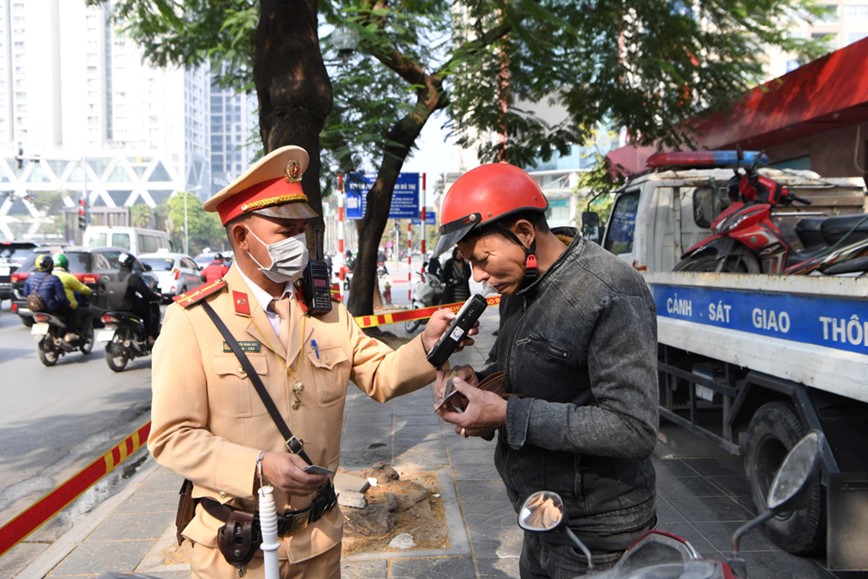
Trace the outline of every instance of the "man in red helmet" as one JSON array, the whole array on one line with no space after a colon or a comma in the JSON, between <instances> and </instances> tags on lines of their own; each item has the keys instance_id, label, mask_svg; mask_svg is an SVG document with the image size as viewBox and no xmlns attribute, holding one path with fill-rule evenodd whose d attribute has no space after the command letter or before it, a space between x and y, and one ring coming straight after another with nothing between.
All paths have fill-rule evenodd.
<instances>
[{"instance_id":1,"label":"man in red helmet","mask_svg":"<svg viewBox=\"0 0 868 579\"><path fill-rule=\"evenodd\" d=\"M474 279L502 293L497 339L484 370L460 367L454 385L464 398L438 412L460 435L490 438L497 431L495 463L516 509L532 492L544 489L558 492L564 500L570 528L592 550L595 566L611 567L631 543L656 524L655 475L650 456L656 442L658 415L656 316L654 302L642 277L614 256L580 237L573 228L550 230L545 215L549 203L528 173L506 163L480 166L459 178L447 193L441 208L442 223L435 257L455 243L472 265ZM525 533L520 562L521 577L572 577L586 568L586 559L556 534ZM482 379L494 377L501 371L509 398L475 387ZM438 392L442 392L443 372L438 373Z\"/></svg>"}]
</instances>

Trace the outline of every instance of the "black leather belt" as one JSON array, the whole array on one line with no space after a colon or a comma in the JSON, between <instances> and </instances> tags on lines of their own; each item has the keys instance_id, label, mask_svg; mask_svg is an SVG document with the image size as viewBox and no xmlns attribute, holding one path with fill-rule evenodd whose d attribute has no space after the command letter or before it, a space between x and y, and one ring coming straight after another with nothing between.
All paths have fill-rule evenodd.
<instances>
[{"instance_id":1,"label":"black leather belt","mask_svg":"<svg viewBox=\"0 0 868 579\"><path fill-rule=\"evenodd\" d=\"M333 484L329 483L321 488L309 507L294 511L286 511L277 515L278 523L278 536L285 536L291 535L303 530L310 524L318 520L326 513L331 511L338 503ZM198 499L207 513L225 523L228 522L231 512L240 510L207 497ZM254 515L254 526L257 537L259 535L259 516L257 511Z\"/></svg>"}]
</instances>

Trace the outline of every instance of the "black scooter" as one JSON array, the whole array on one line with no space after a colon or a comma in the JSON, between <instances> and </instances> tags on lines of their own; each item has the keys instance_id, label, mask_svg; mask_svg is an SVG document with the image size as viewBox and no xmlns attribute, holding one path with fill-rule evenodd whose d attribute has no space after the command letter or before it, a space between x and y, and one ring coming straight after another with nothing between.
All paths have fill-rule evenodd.
<instances>
[{"instance_id":1,"label":"black scooter","mask_svg":"<svg viewBox=\"0 0 868 579\"><path fill-rule=\"evenodd\" d=\"M101 318L106 327L95 336L97 341L106 342L105 349L106 362L110 369L116 372L122 372L130 361L136 358L150 355L152 347L149 343L144 322L139 316L128 311L107 311Z\"/></svg>"}]
</instances>

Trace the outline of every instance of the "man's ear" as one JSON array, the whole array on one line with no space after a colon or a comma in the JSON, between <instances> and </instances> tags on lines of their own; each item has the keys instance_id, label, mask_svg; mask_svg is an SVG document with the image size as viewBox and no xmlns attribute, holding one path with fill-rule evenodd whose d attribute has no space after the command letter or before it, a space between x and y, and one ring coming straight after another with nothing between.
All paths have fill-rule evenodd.
<instances>
[{"instance_id":1,"label":"man's ear","mask_svg":"<svg viewBox=\"0 0 868 579\"><path fill-rule=\"evenodd\" d=\"M247 250L247 239L248 229L240 222L230 225L229 235L232 245L237 248L243 250Z\"/></svg>"},{"instance_id":2,"label":"man's ear","mask_svg":"<svg viewBox=\"0 0 868 579\"><path fill-rule=\"evenodd\" d=\"M536 233L534 225L529 221L525 219L518 219L513 225L512 230L524 246L529 248L535 239Z\"/></svg>"}]
</instances>

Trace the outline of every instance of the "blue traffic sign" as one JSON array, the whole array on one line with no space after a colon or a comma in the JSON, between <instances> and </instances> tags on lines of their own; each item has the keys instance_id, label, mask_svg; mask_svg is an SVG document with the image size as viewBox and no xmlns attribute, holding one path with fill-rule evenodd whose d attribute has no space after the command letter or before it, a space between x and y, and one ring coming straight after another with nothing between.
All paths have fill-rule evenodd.
<instances>
[{"instance_id":1,"label":"blue traffic sign","mask_svg":"<svg viewBox=\"0 0 868 579\"><path fill-rule=\"evenodd\" d=\"M391 219L418 219L420 211L419 196L419 173L401 173L396 182L392 197L389 215ZM376 176L368 176L364 174L349 174L345 182L346 196L346 218L351 219L360 219L364 217L367 204L366 200L367 194L374 182Z\"/></svg>"}]
</instances>

